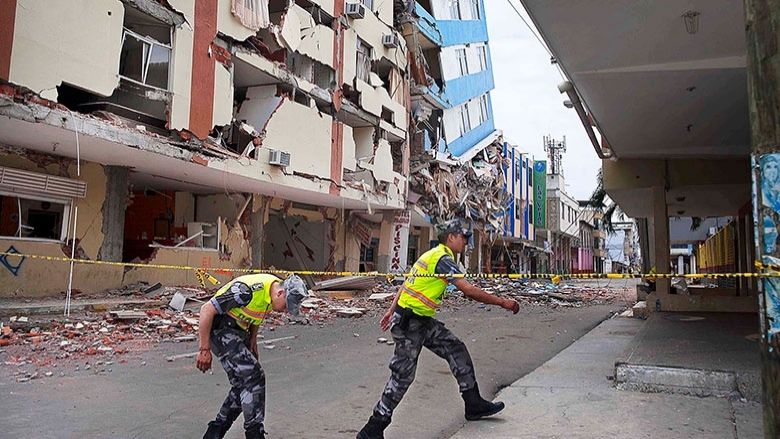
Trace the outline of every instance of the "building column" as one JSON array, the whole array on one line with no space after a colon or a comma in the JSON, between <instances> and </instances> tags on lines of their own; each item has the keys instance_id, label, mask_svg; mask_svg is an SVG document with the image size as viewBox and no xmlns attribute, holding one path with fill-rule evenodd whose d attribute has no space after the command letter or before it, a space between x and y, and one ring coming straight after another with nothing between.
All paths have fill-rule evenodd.
<instances>
[{"instance_id":1,"label":"building column","mask_svg":"<svg viewBox=\"0 0 780 439\"><path fill-rule=\"evenodd\" d=\"M774 189L778 183L778 168L780 164L780 115L777 110L780 99L780 53L777 49L777 36L780 32L780 2L760 0L744 0L747 55L748 88L752 143L753 181L753 211L759 213L755 220L756 256L761 262L775 264L780 255L777 230L780 224L780 198ZM762 278L760 284L759 304L760 308L764 436L769 439L780 436L780 278Z\"/></svg>"},{"instance_id":2,"label":"building column","mask_svg":"<svg viewBox=\"0 0 780 439\"><path fill-rule=\"evenodd\" d=\"M434 235L432 227L421 227L420 230L419 240L418 247L418 252L420 255L431 249L430 241L438 239Z\"/></svg>"},{"instance_id":3,"label":"building column","mask_svg":"<svg viewBox=\"0 0 780 439\"><path fill-rule=\"evenodd\" d=\"M121 262L123 257L123 250L125 218L128 200L129 180L129 168L117 166L104 166L104 171L107 177L106 184L106 193L102 208L103 220L102 228L103 236L103 241L98 253L98 260L113 262Z\"/></svg>"},{"instance_id":4,"label":"building column","mask_svg":"<svg viewBox=\"0 0 780 439\"><path fill-rule=\"evenodd\" d=\"M380 230L380 239L378 252L377 267L378 271L383 272L404 273L407 267L408 245L410 222L410 210L402 210L400 211L388 211L384 212Z\"/></svg>"},{"instance_id":5,"label":"building column","mask_svg":"<svg viewBox=\"0 0 780 439\"><path fill-rule=\"evenodd\" d=\"M670 254L669 231L669 223L667 211L666 194L665 187L652 187L653 222L653 231L652 242L654 243L655 257L654 257L656 272L660 274L670 274ZM660 294L668 294L670 291L670 279L659 279L656 280L656 291Z\"/></svg>"},{"instance_id":6,"label":"building column","mask_svg":"<svg viewBox=\"0 0 780 439\"><path fill-rule=\"evenodd\" d=\"M264 231L264 227L267 221L268 209L270 202L270 198L259 194L251 194L252 198L249 215L250 215L250 249L251 263L253 268L263 268L263 249L265 241Z\"/></svg>"},{"instance_id":7,"label":"building column","mask_svg":"<svg viewBox=\"0 0 780 439\"><path fill-rule=\"evenodd\" d=\"M696 258L695 254L691 254L690 259L690 268L691 274L697 274L696 259Z\"/></svg>"},{"instance_id":8,"label":"building column","mask_svg":"<svg viewBox=\"0 0 780 439\"><path fill-rule=\"evenodd\" d=\"M682 255L678 255L677 266L677 274L681 275L685 274L684 260L684 256Z\"/></svg>"}]
</instances>

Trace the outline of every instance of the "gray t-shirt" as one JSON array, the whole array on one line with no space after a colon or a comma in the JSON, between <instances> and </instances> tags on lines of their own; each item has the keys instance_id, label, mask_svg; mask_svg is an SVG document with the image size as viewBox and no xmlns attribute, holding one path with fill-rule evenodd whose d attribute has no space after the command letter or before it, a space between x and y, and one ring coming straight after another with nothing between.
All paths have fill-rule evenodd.
<instances>
[{"instance_id":1,"label":"gray t-shirt","mask_svg":"<svg viewBox=\"0 0 780 439\"><path fill-rule=\"evenodd\" d=\"M445 275L461 274L462 272L457 264L453 258L448 255L444 255L444 256L440 258L435 268L435 273L438 274L447 274ZM452 283L459 278L451 277L447 277L446 279L448 283Z\"/></svg>"}]
</instances>

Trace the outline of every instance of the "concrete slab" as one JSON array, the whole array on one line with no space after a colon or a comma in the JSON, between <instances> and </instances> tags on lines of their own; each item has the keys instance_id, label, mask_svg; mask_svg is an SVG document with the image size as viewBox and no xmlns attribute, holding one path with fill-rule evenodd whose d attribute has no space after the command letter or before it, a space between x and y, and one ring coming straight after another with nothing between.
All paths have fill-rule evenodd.
<instances>
[{"instance_id":1,"label":"concrete slab","mask_svg":"<svg viewBox=\"0 0 780 439\"><path fill-rule=\"evenodd\" d=\"M704 397L711 396L726 397L734 395L739 396L736 373L730 372L716 371L697 369L693 369L663 366L641 365L618 363L615 367L615 380L618 389L638 391L653 393L662 392Z\"/></svg>"},{"instance_id":2,"label":"concrete slab","mask_svg":"<svg viewBox=\"0 0 780 439\"><path fill-rule=\"evenodd\" d=\"M629 345L617 360L629 364L663 366L732 372L737 375L739 389L748 400L757 402L761 401L760 354L758 343L759 323L758 315L753 314L731 313L673 313L661 312L651 314L635 341Z\"/></svg>"}]
</instances>

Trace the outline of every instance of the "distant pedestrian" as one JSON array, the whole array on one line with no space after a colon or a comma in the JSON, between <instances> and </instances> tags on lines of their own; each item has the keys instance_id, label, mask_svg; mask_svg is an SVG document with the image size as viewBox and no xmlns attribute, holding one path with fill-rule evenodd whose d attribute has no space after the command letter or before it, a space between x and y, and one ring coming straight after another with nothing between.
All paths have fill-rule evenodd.
<instances>
[{"instance_id":1,"label":"distant pedestrian","mask_svg":"<svg viewBox=\"0 0 780 439\"><path fill-rule=\"evenodd\" d=\"M200 346L196 364L199 370L205 372L211 368L212 352L217 356L228 377L231 388L214 421L209 422L204 439L222 439L237 417L243 412L246 439L264 438L265 394L265 374L258 360L257 339L258 328L271 310L279 312L286 311L293 315L298 315L301 301L308 295L306 285L300 277L292 275L283 281L275 276L268 274L251 274L238 277L220 288L211 300L201 306L199 326L199 338Z\"/></svg>"},{"instance_id":2,"label":"distant pedestrian","mask_svg":"<svg viewBox=\"0 0 780 439\"><path fill-rule=\"evenodd\" d=\"M467 297L483 303L500 306L516 314L520 309L517 301L494 296L475 286L464 278L417 277L413 276L407 279L397 293L392 304L379 323L383 332L390 327L395 344L394 354L390 361L391 376L367 423L357 435L357 439L380 439L391 421L392 413L414 380L418 357L423 346L448 362L451 370L457 380L465 405L465 416L467 420L475 420L496 414L504 408L503 402L494 403L481 398L476 380L473 363L466 346L442 323L434 318L449 283L453 284ZM437 226L439 244L422 255L414 264L411 274L436 274L453 275L461 272L455 262L455 254L463 252L471 235L463 222L457 219Z\"/></svg>"}]
</instances>

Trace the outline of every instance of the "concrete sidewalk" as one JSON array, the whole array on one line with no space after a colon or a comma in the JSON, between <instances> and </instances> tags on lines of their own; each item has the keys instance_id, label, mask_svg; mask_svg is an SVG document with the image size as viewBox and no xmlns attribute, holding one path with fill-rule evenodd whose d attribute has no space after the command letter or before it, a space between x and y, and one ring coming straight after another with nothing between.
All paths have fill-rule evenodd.
<instances>
[{"instance_id":1,"label":"concrete sidewalk","mask_svg":"<svg viewBox=\"0 0 780 439\"><path fill-rule=\"evenodd\" d=\"M748 401L731 401L725 398L713 397L703 398L664 393L645 393L617 390L612 381L616 362L637 340L637 336L647 322L628 318L615 318L604 322L546 363L499 393L496 399L506 402L507 408L494 418L468 423L452 439L497 438L706 438L742 439L762 437L760 404Z\"/></svg>"}]
</instances>

